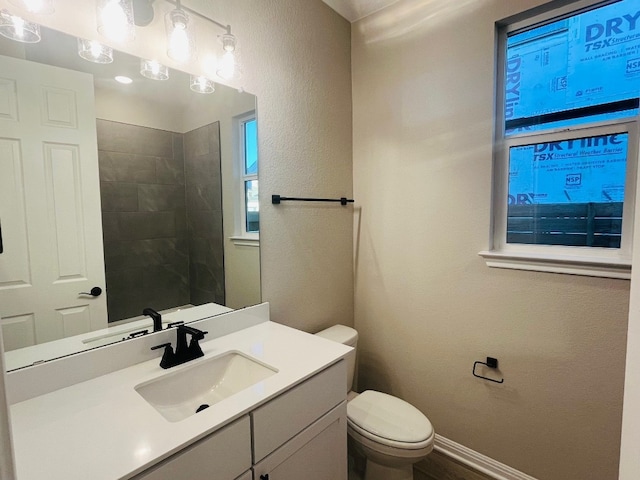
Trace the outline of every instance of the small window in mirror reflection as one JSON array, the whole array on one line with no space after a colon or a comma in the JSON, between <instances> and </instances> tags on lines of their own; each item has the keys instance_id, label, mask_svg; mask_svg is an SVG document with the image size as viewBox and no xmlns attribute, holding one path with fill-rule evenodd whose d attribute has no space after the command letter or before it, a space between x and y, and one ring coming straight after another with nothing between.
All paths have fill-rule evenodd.
<instances>
[{"instance_id":1,"label":"small window in mirror reflection","mask_svg":"<svg viewBox=\"0 0 640 480\"><path fill-rule=\"evenodd\" d=\"M241 162L241 191L243 192L242 225L242 235L256 236L259 232L259 209L258 186L258 159L257 136L257 120L253 112L244 116L239 119Z\"/></svg>"}]
</instances>

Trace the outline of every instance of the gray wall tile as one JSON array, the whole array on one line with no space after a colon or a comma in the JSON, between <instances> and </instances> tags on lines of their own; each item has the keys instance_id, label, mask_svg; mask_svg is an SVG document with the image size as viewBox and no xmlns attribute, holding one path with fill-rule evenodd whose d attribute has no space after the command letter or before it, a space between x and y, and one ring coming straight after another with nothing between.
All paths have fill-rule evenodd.
<instances>
[{"instance_id":1,"label":"gray wall tile","mask_svg":"<svg viewBox=\"0 0 640 480\"><path fill-rule=\"evenodd\" d=\"M212 210L221 211L222 207L221 188L214 184L205 184L203 185L191 185L186 190L186 197L187 205L190 210Z\"/></svg>"},{"instance_id":2,"label":"gray wall tile","mask_svg":"<svg viewBox=\"0 0 640 480\"><path fill-rule=\"evenodd\" d=\"M166 131L145 127L98 119L97 122L97 134L99 149L104 151L125 153L142 154L150 156L163 157L173 157L173 132Z\"/></svg>"},{"instance_id":3,"label":"gray wall tile","mask_svg":"<svg viewBox=\"0 0 640 480\"><path fill-rule=\"evenodd\" d=\"M102 207L102 212L133 212L138 210L138 189L137 184L117 182L100 182L100 188Z\"/></svg>"},{"instance_id":4,"label":"gray wall tile","mask_svg":"<svg viewBox=\"0 0 640 480\"><path fill-rule=\"evenodd\" d=\"M99 164L100 180L104 182L154 183L156 180L156 161L155 157L127 153L109 152L99 150Z\"/></svg>"},{"instance_id":5,"label":"gray wall tile","mask_svg":"<svg viewBox=\"0 0 640 480\"><path fill-rule=\"evenodd\" d=\"M197 304L208 302L224 303L224 270L219 133L219 123L211 124L184 135L114 122L98 120L98 140L107 281L109 322L140 315L145 306L160 310L190 303Z\"/></svg>"},{"instance_id":6,"label":"gray wall tile","mask_svg":"<svg viewBox=\"0 0 640 480\"><path fill-rule=\"evenodd\" d=\"M160 238L175 237L176 233L175 224L175 212L122 212L118 217L121 239L126 240L155 239Z\"/></svg>"},{"instance_id":7,"label":"gray wall tile","mask_svg":"<svg viewBox=\"0 0 640 480\"><path fill-rule=\"evenodd\" d=\"M184 186L185 182L184 160L182 156L179 158L171 158L161 157L155 159L156 168L156 183L161 184L171 184Z\"/></svg>"},{"instance_id":8,"label":"gray wall tile","mask_svg":"<svg viewBox=\"0 0 640 480\"><path fill-rule=\"evenodd\" d=\"M192 303L200 303L210 301L224 304L224 273L220 158L219 137L219 126L217 122L187 133L184 138L187 223L190 251L190 274Z\"/></svg>"},{"instance_id":9,"label":"gray wall tile","mask_svg":"<svg viewBox=\"0 0 640 480\"><path fill-rule=\"evenodd\" d=\"M184 186L180 185L140 185L137 187L139 207L139 211L174 211L185 207L185 193Z\"/></svg>"}]
</instances>

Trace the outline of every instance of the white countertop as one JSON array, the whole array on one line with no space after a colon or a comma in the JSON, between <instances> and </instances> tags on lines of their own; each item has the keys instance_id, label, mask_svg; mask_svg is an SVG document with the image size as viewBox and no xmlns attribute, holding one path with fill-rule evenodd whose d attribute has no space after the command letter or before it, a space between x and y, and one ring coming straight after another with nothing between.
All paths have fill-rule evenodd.
<instances>
[{"instance_id":1,"label":"white countertop","mask_svg":"<svg viewBox=\"0 0 640 480\"><path fill-rule=\"evenodd\" d=\"M167 370L160 369L158 358L12 405L11 415L18 480L107 480L128 479L244 414L333 363L349 352L351 348L272 322L266 322L225 336L201 343L205 357ZM166 420L134 390L135 386L145 381L186 368L194 363L235 349L277 369L278 373L184 420L173 423Z\"/></svg>"}]
</instances>

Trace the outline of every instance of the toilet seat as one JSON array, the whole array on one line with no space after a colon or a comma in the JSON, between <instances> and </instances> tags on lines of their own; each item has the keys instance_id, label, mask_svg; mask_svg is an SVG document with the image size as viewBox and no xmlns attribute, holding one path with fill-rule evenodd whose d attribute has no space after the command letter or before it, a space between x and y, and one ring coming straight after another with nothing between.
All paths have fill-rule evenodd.
<instances>
[{"instance_id":1,"label":"toilet seat","mask_svg":"<svg viewBox=\"0 0 640 480\"><path fill-rule=\"evenodd\" d=\"M434 430L428 418L412 405L396 397L368 389L347 403L347 418L349 427L364 437L374 442L394 448L415 450L427 448L433 443L434 436Z\"/></svg>"}]
</instances>

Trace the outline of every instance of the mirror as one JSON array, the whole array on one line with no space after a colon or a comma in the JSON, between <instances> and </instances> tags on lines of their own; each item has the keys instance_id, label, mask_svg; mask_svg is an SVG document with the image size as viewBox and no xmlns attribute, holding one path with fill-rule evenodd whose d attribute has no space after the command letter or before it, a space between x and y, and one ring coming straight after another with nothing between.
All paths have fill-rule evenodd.
<instances>
[{"instance_id":1,"label":"mirror","mask_svg":"<svg viewBox=\"0 0 640 480\"><path fill-rule=\"evenodd\" d=\"M0 312L8 370L111 343L153 331L151 319L141 315L147 306L162 313L164 321L191 321L260 302L259 250L256 239L236 238L242 230L244 203L251 212L246 221L256 222L257 207L246 191L240 174L247 161L241 154L253 155L257 166L256 139L242 139L256 113L255 96L216 83L212 95L190 91L190 75L171 69L168 81L157 81L140 76L140 59L114 50L113 64L94 64L77 56L77 39L43 27L41 43L23 44L0 37L0 55L17 59L5 72L21 70L25 60L59 68L41 67L45 73L25 73L30 78L38 77L45 97L40 116L43 123L56 127L43 142L28 140L37 126L23 124L24 138L9 128L0 140L1 189L13 192L14 197L0 194L0 219L3 231L3 252L0 256ZM46 272L67 299L58 305L57 289L29 292L43 263L41 251L56 253L57 277ZM33 207L29 195L34 191L43 192L44 223L51 226L51 237L29 233ZM94 117L84 117L64 104L69 98L80 110L86 102L71 84L78 74L67 71L82 72L94 86L88 108ZM11 88L20 93L20 80L11 86L12 74L9 83L0 83L0 121L11 126ZM42 185L28 186L32 175L21 159L29 157L29 143L37 143L35 153L45 158L33 175L42 177ZM90 125L88 148L68 138L67 117L81 127ZM93 169L95 174L94 201L79 195L80 176ZM68 234L75 228L94 230L92 238ZM127 86L114 81L115 75L125 75L134 81ZM10 310L14 299L30 306L28 310ZM93 268L91 258L98 258L97 275L84 274ZM20 220L20 209L29 214L27 220ZM89 308L102 303L104 307L91 312ZM101 205L90 211L91 202ZM67 187L62 181L68 175Z\"/></svg>"}]
</instances>

